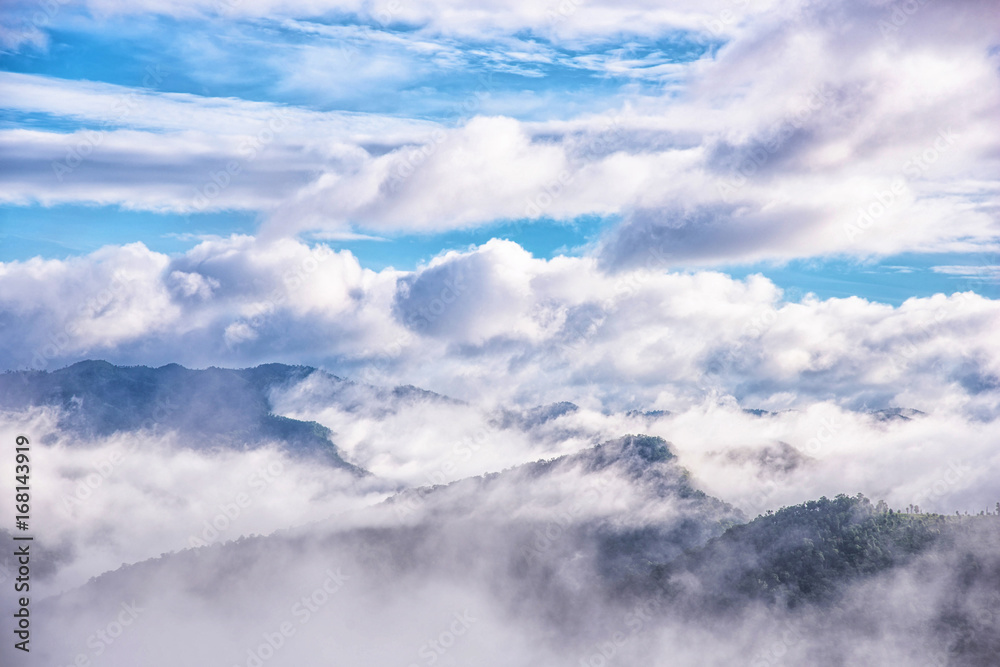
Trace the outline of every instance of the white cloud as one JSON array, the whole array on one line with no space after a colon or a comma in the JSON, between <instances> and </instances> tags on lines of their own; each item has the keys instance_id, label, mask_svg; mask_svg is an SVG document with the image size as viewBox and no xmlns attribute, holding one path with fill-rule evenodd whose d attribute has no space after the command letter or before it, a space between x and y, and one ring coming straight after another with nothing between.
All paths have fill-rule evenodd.
<instances>
[{"instance_id":1,"label":"white cloud","mask_svg":"<svg viewBox=\"0 0 1000 667\"><path fill-rule=\"evenodd\" d=\"M893 20L893 7L860 1L845 4L791 4L787 12L723 2L709 9L578 6L551 30L621 30L642 15L646 30L663 30L667 22L725 34L728 41L715 55L665 71L663 92L624 88L608 100L617 110L530 123L486 113L493 90L467 90L465 121L457 127L366 114L324 113L262 103L204 98L15 74L4 74L14 108L97 122L112 117L117 99L129 101L126 122L137 130L110 130L90 159L60 182L51 169L87 137L15 130L4 131L5 150L19 166L7 172L7 202L96 202L159 210L188 211L239 208L267 212L266 236L312 231L337 235L361 231L437 231L481 225L504 219L570 218L591 213L625 218L608 232L597 250L605 266L643 265L652 246L671 264L695 265L830 255L874 256L905 252L964 252L997 248L995 161L1000 141L994 120L1000 107L994 35L985 27L991 4L971 2L961 14L929 2L888 31L879 23ZM459 31L490 21L498 34L542 18L545 8L522 8L501 19L493 6L462 10L444 3L401 6L398 18L426 26L418 32L427 52L455 53L455 42L436 33L439 20ZM266 148L267 160L248 159L246 141L265 131L274 113L289 121ZM286 11L299 18L321 7L241 3L233 10L241 15ZM367 38L389 40L393 32L383 29L366 32ZM643 61L625 55L616 62L629 69ZM946 40L934 28L946 20L953 27ZM553 55L525 53L524 59L551 59Z\"/></svg>"},{"instance_id":2,"label":"white cloud","mask_svg":"<svg viewBox=\"0 0 1000 667\"><path fill-rule=\"evenodd\" d=\"M944 265L931 267L933 272L960 277L971 280L992 281L997 281L1000 277L1000 266L987 264L979 265Z\"/></svg>"},{"instance_id":3,"label":"white cloud","mask_svg":"<svg viewBox=\"0 0 1000 667\"><path fill-rule=\"evenodd\" d=\"M752 4L721 0L700 3L687 0L666 7L650 0L637 0L621 3L607 2L585 3L575 0L544 3L518 2L482 2L473 6L453 0L423 0L405 3L385 0L370 4L349 0L297 0L293 2L273 0L190 0L180 3L145 0L135 3L122 3L117 0L89 0L88 6L98 14L139 13L151 12L182 17L219 15L230 18L265 17L277 18L284 17L309 18L331 15L353 15L377 25L406 24L420 26L425 33L487 38L528 30L570 42L586 41L624 34L651 36L672 30L714 30L721 34L732 33L734 23L752 11L766 12L780 3L771 1Z\"/></svg>"},{"instance_id":4,"label":"white cloud","mask_svg":"<svg viewBox=\"0 0 1000 667\"><path fill-rule=\"evenodd\" d=\"M265 534L378 502L390 494L385 484L374 479L360 480L348 473L289 455L272 445L250 450L219 450L190 441L190 435L145 431L123 432L91 440L59 428L53 410L45 409L12 414L0 412L0 432L29 433L32 441L32 486L45 490L33 495L32 518L44 527L47 547L63 554L56 576L33 584L39 599L84 584L89 578L119 567L124 562L135 562L202 544L218 544L252 534ZM14 476L13 461L2 464L4 474Z\"/></svg>"},{"instance_id":5,"label":"white cloud","mask_svg":"<svg viewBox=\"0 0 1000 667\"><path fill-rule=\"evenodd\" d=\"M0 73L0 82L8 93L3 106L18 111L51 114L76 120L87 125L97 124L112 128L123 126L134 129L167 132L200 131L208 135L235 136L255 135L267 129L300 140L322 133L333 141L353 141L409 139L416 133L434 126L424 121L372 114L345 112L321 112L279 104L230 98L207 97L185 93L162 92L154 88L169 75L158 68L152 66L144 75L149 77L142 88L99 82L59 79L38 75L9 72Z\"/></svg>"},{"instance_id":6,"label":"white cloud","mask_svg":"<svg viewBox=\"0 0 1000 667\"><path fill-rule=\"evenodd\" d=\"M536 259L513 242L495 240L467 252L446 254L414 272L364 270L353 255L295 241L237 237L205 241L183 255L169 257L136 245L105 248L84 258L6 263L0 266L0 310L5 327L16 325L23 335L5 340L4 366L52 368L84 357L104 357L118 362L240 366L267 361L320 364L335 372L391 384L412 384L475 401L533 404L570 400L589 406L680 408L716 394L737 396L746 405L780 409L828 399L851 408L901 406L930 411L944 405L975 418L991 419L997 414L1000 361L993 340L1000 316L997 302L969 292L910 299L897 308L856 298L785 302L776 285L758 274L739 281L714 272L670 273L657 266L607 274L593 258Z\"/></svg>"},{"instance_id":7,"label":"white cloud","mask_svg":"<svg viewBox=\"0 0 1000 667\"><path fill-rule=\"evenodd\" d=\"M48 410L0 417L0 431L33 433L40 496L32 507L62 547L77 555L43 591L55 590L117 565L185 546L228 507L260 468L284 471L223 530L227 537L288 527L377 501L394 484L442 483L572 451L630 432L666 437L696 486L752 513L843 491L947 513L993 504L1000 467L1000 304L970 291L908 300L896 307L855 298L789 300L763 275L739 280L712 271L670 272L671 266L797 257L995 249L999 87L993 2L925 3L908 13L887 2L743 2L515 3L395 2L89 0L95 16L149 11L184 17L302 19L354 13L381 24L409 23L410 34L310 26L306 21L283 21L284 28L390 43L399 49L329 78L340 88L363 76L355 95L409 81L425 55L458 69L471 54L498 71L536 75L553 62L644 82L615 92L614 111L527 122L492 112L518 96L495 100L474 90L465 100L469 118L456 126L370 114L350 114L1 73L9 110L68 120L82 128L69 134L19 129L2 130L4 203L98 203L179 212L238 208L267 214L260 236L207 237L186 253L169 256L136 244L106 247L85 257L0 263L0 366L50 369L90 356L122 363L244 366L273 361L310 364L383 386L343 383L319 373L271 395L275 412L327 425L345 457L380 476L365 484L266 447L248 452L192 450L170 434L122 433L88 443L59 432ZM522 613L504 619L506 550L504 522L559 522L579 498L583 476L565 468L533 487L517 472L504 483L466 482L418 507L466 519L432 524L435 569L385 578L357 566L356 586L277 660L295 664L354 651L373 664L407 664L457 606L485 607L491 631L471 635L449 658L500 656L513 664L578 664L577 654L533 636L551 628ZM233 566L214 548L132 574L159 604L115 649L122 664L177 627L215 662L245 659L231 651L279 624L297 590L336 555L352 566L350 547L306 531L289 546ZM441 231L511 218L568 218L593 213L624 217L583 257L534 258L517 243L499 240L440 256L414 271L365 270L354 256L295 238L360 239L366 232ZM686 653L690 630L674 624L624 649L619 659L649 663L657 647L689 664L746 659L776 630L749 617L717 651ZM627 526L671 520L678 507L610 474L597 475L609 492L581 512ZM715 55L679 66L663 55L587 51L624 35L656 39L682 28L729 40ZM103 620L96 595L86 613L41 615L63 625L54 649L69 659ZM307 48L285 91L305 89L339 51ZM996 264L933 266L961 287L996 278ZM553 579L569 588L590 578L569 544ZM390 523L389 506L329 522L321 528ZM41 30L12 36L2 29L3 48L45 45ZM580 405L531 421L529 407L567 399ZM615 619L604 609L590 619L600 630L574 636L600 642ZM902 574L886 598L912 601ZM901 665L914 647L877 648ZM828 633L816 642L791 647L796 660L827 641ZM453 401L396 385L410 383L465 400ZM456 38L485 42L476 54L456 46ZM625 414L626 409L672 411L670 415ZM923 411L869 413L892 406ZM553 40L531 46L524 33ZM388 624L401 635L381 642Z\"/></svg>"},{"instance_id":8,"label":"white cloud","mask_svg":"<svg viewBox=\"0 0 1000 667\"><path fill-rule=\"evenodd\" d=\"M33 23L24 22L19 27L3 21L0 25L0 46L6 51L18 51L26 44L38 49L46 50L49 45L49 36Z\"/></svg>"}]
</instances>

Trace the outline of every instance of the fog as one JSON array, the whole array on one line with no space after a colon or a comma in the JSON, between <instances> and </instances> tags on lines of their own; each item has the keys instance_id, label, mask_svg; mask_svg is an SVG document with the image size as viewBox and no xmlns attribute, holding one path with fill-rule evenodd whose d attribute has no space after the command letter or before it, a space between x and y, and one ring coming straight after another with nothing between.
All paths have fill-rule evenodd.
<instances>
[{"instance_id":1,"label":"fog","mask_svg":"<svg viewBox=\"0 0 1000 667\"><path fill-rule=\"evenodd\" d=\"M4 415L0 432L10 442L18 433L32 434L32 525L43 537L43 543L59 555L58 574L39 582L37 590L42 596L66 589L110 569L192 546L232 540L242 535L265 534L284 527L325 517L377 501L388 495L386 485L374 480L359 480L350 473L289 455L274 445L246 451L190 449L185 435L131 431L93 440L80 439L58 430L51 410L32 414ZM7 457L0 468L6 480L14 477L14 458ZM4 508L5 525L13 525L12 508Z\"/></svg>"},{"instance_id":2,"label":"fog","mask_svg":"<svg viewBox=\"0 0 1000 667\"><path fill-rule=\"evenodd\" d=\"M555 665L656 664L699 665L990 664L992 643L999 635L1000 524L994 516L892 569L860 579L844 579L833 600L787 605L762 602L729 589L718 559L679 566L666 580L651 574L647 564L681 560L728 524L744 520L738 509L694 491L682 467L660 440L625 438L572 456L433 488L410 491L392 500L272 534L187 550L118 569L64 595L37 604L34 664L158 665L462 665ZM958 658L946 656L961 642L974 645ZM739 558L754 565L758 556L741 552Z\"/></svg>"},{"instance_id":3,"label":"fog","mask_svg":"<svg viewBox=\"0 0 1000 667\"><path fill-rule=\"evenodd\" d=\"M950 514L957 510L977 513L1000 500L995 480L1000 474L1000 422L970 419L961 408L944 405L931 413L903 409L878 411L849 410L831 401L810 403L803 408L776 412L753 410L729 396L713 396L692 407L665 414L626 412L580 407L545 408L479 405L431 399L396 402L391 409L375 398L375 389L357 384L350 388L352 397L365 407L332 401L328 376L317 373L296 384L272 392L275 409L286 416L319 422L332 430L336 442L352 462L378 475L411 486L438 484L509 467L526 461L563 455L630 432L657 435L669 441L704 491L739 506L752 515L819 496L861 492L899 509L913 503L929 511Z\"/></svg>"},{"instance_id":4,"label":"fog","mask_svg":"<svg viewBox=\"0 0 1000 667\"><path fill-rule=\"evenodd\" d=\"M32 434L34 547L32 664L151 665L589 665L658 663L684 665L988 664L1000 617L1000 521L996 516L955 518L939 539L886 567L835 579L835 597L795 603L758 599L724 578L734 562L767 570L770 558L744 547L728 556L725 545L703 550L729 528L764 513L826 495L862 493L897 510L919 504L921 512L977 514L997 502L998 425L953 411L852 411L825 401L781 413L750 409L725 396L674 411L616 412L564 403L545 406L478 404L410 388L377 387L315 371L264 389L275 414L324 426L349 468L266 439L252 445L194 442L187 419L103 434L67 429L67 407L40 404L2 413L0 437ZM3 574L9 579L14 563L7 557ZM0 474L14 476L10 459Z\"/></svg>"}]
</instances>

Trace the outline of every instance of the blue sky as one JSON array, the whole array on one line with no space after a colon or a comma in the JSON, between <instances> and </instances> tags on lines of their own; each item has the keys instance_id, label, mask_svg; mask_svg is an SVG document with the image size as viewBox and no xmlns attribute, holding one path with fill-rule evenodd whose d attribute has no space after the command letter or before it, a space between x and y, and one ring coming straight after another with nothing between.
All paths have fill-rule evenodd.
<instances>
[{"instance_id":1,"label":"blue sky","mask_svg":"<svg viewBox=\"0 0 1000 667\"><path fill-rule=\"evenodd\" d=\"M754 512L844 492L943 512L995 503L1000 457L1000 42L997 0L219 0L1 0L0 5L0 371L52 372L87 359L125 366L240 369L275 363L313 367L351 382L313 373L268 395L274 413L323 424L348 458L391 484L445 482L575 451L631 433L662 436L703 491ZM145 442L80 511L92 513L94 530L67 514L64 534L131 547L144 541L107 533L107 516L125 517L116 527L154 526L159 540L130 555L107 552L108 568L175 549L227 489L246 489L246 470L210 447L198 448L166 429L116 434L85 448L48 409L0 413L9 433L26 433L63 458L44 471L57 495L81 487L80 471ZM329 478L291 461L275 493L327 514ZM580 409L526 428L508 428L511 417L567 401ZM289 514L281 503L261 503L279 519L254 532L320 517ZM255 466L278 451L264 445L239 458ZM472 441L481 453L453 467L460 444ZM424 400L409 385L457 400ZM650 505L639 520L666 516ZM169 443L183 445L172 469Z\"/></svg>"},{"instance_id":2,"label":"blue sky","mask_svg":"<svg viewBox=\"0 0 1000 667\"><path fill-rule=\"evenodd\" d=\"M644 77L641 70L659 64L692 62L717 48L718 43L701 35L680 33L655 38L599 41L574 49L528 34L508 42L524 50L513 54L495 42L453 38L436 40L433 49L404 25L385 27L345 19L279 20L181 20L162 16L114 17L95 22L66 9L55 16L46 32L49 43L45 50L29 47L0 55L0 64L6 71L134 86L148 84L149 67L164 72L164 78L154 86L159 91L290 104L318 110L341 110L405 115L456 121L469 115L460 105L471 94L483 89L493 95L496 110L523 119L554 118L616 106L622 89L657 91L661 83ZM637 61L626 78L601 72L596 63L623 58ZM319 68L305 73L316 75L308 79L300 69ZM343 85L343 75L350 73L350 85Z\"/></svg>"},{"instance_id":3,"label":"blue sky","mask_svg":"<svg viewBox=\"0 0 1000 667\"><path fill-rule=\"evenodd\" d=\"M1000 415L998 350L1000 254L1000 51L991 1L967 0L961 12L930 2L901 18L882 0L671 0L561 0L471 4L457 0L175 0L83 0L78 3L7 2L0 19L0 368L52 369L92 357L125 364L245 367L267 362L309 364L375 384L411 384L468 400L529 406L568 399L598 410L680 409L718 400L772 411L834 402L845 409L950 407L973 421Z\"/></svg>"},{"instance_id":4,"label":"blue sky","mask_svg":"<svg viewBox=\"0 0 1000 667\"><path fill-rule=\"evenodd\" d=\"M869 195L857 193L859 205L834 224L816 201L789 201L788 184L814 168L797 155L799 142L820 138L831 119L808 117L761 166L740 137L772 135L790 116L752 126L753 104L773 114L752 90L753 77L716 72L734 50L751 63L759 44L711 11L666 26L619 17L623 25L582 22L578 4L552 5L546 17L494 28L487 19L449 24L445 16L389 7L367 13L336 4L323 11L258 12L199 2L170 11L115 12L99 2L42 10L28 3L8 4L1 15L6 37L0 60L5 86L30 86L58 98L62 89L84 92L105 107L89 110L15 91L0 104L0 131L36 131L27 147L6 145L23 163L7 159L8 195L0 207L0 261L65 257L137 241L158 252L183 253L207 236L254 233L270 224L301 238L333 238L332 247L350 249L366 267L412 270L444 251L480 245L495 237L514 241L537 257L595 254L616 240L639 205L708 210L719 219L685 231L672 271L720 270L737 277L762 272L790 294L814 293L824 298L856 295L897 305L909 297L965 289L995 295L995 282L939 268L992 266L996 247L987 185L962 183L959 168L935 182L923 171L906 183L908 208L931 202L935 219L921 225L922 232L827 246L828 236L783 247L765 240L797 237L810 216L826 228L848 225L900 176L891 168L847 165L830 173L830 181L870 181ZM515 119L533 147L557 146L568 156L528 188L547 189L555 174L595 171L612 150L634 158L638 168L661 170L669 191L678 180L669 170L710 171L720 192L752 167L747 203L722 210L702 195L688 202L682 185L665 195L651 174L628 193L602 200L593 190L614 183L597 176L537 215L517 215L518 207L460 202L451 207L423 201L409 190L448 186L448 170L403 183L403 196L329 209L345 192L307 186L321 174L367 178L368 164L325 154L323 131L311 130L268 149L270 157L282 150L281 164L261 161L246 166L262 170L258 181L234 174L234 187L204 210L190 204L228 159L241 135L205 128L197 113L227 107L230 114L244 114L251 104L256 118L267 109L294 110L317 122L347 114L349 124L378 123L382 129L335 139L367 150L367 163L425 145L434 127L461 136L475 117ZM685 255L686 239L731 228L746 212L746 226L766 225L760 241L718 252L706 251L711 235ZM87 132L102 134L101 145L62 181L45 174L62 153L51 145L65 138L70 151ZM200 132L231 143L169 157L157 176L157 159L175 149L144 144ZM654 153L663 163L696 150L704 153L687 167L639 164ZM910 150L902 140L896 154L926 154L929 139L915 139ZM587 137L598 136L599 150L573 156ZM158 103L174 104L161 113L169 123L146 112ZM104 135L120 141L121 157L104 143ZM469 150L490 137L489 130L470 139ZM116 191L134 179L139 195ZM475 186L491 192L489 173ZM729 167L712 156L736 155ZM895 203L900 219L911 215Z\"/></svg>"},{"instance_id":5,"label":"blue sky","mask_svg":"<svg viewBox=\"0 0 1000 667\"><path fill-rule=\"evenodd\" d=\"M181 253L197 245L202 237L254 233L260 223L258 214L241 212L183 215L121 210L115 207L33 205L0 207L0 261L15 261L37 256L55 260L90 253L102 247L140 241L150 249L165 253ZM1000 258L986 254L905 254L860 260L846 257L751 263L716 268L740 279L757 272L765 275L786 291L786 299L797 300L810 291L821 298L858 296L896 305L909 298L971 290L994 299L1000 296L995 274L984 271L963 276L936 271L935 267L965 265L972 267L995 267ZM481 245L493 238L514 240L535 256L548 259L558 255L581 255L613 222L594 215L570 221L557 220L501 222L481 228L433 234L413 234L328 242L332 248L350 250L364 266L377 270L390 267L411 271L443 252Z\"/></svg>"}]
</instances>

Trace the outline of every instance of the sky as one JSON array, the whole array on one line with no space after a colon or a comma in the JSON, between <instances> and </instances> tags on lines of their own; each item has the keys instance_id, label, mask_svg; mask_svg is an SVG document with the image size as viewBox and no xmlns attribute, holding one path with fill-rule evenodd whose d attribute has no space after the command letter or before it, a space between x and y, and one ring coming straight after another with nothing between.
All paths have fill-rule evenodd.
<instances>
[{"instance_id":1,"label":"sky","mask_svg":"<svg viewBox=\"0 0 1000 667\"><path fill-rule=\"evenodd\" d=\"M325 426L344 458L374 474L360 481L273 446L228 450L197 431L170 430L168 415L148 429L99 435L73 431L53 405L0 410L0 441L31 433L38 493L33 517L64 556L40 591L56 595L123 564L162 556L158 571L126 568L50 608L62 665L87 648L58 624L84 636L115 618L94 591L135 575L162 602L104 664L136 664L131 651L175 641L178 627L212 651L213 664L250 664L238 650L284 619L286 593L322 584L332 551L278 551L243 570L225 559L260 542L181 553L251 485L255 470L282 470L212 544L323 520L381 527L386 516L351 514L404 488L452 483L641 433L667 440L693 486L753 515L844 492L949 514L995 507L1000 453L1000 8L994 0L5 0L0 3L0 371L50 372L90 358L122 366L247 368L273 362L316 367L297 382L267 389L267 410ZM458 547L426 581L358 575L321 630L271 664L308 664L299 656L361 639L364 664L408 664L453 612L497 600L478 589L504 590L508 540L487 521L465 534L446 516L439 534ZM927 664L927 657L886 659L885 633L852 630L917 615L937 623L936 590L908 573L850 597L850 635L826 634L829 616L797 617L823 656L846 663ZM737 664L785 633L777 619L726 627L726 638L674 624L627 650L632 663ZM536 483L516 471L487 495L465 498L460 484L449 507L468 519L564 520L563 506L585 491L589 476L572 471ZM598 602L593 641L568 651L532 639L552 628L518 612L503 620L484 616L468 654L518 664L580 664L617 620ZM598 512L660 522L674 505L613 475ZM192 571L217 582L254 581L210 600ZM488 574L463 593L449 564ZM0 474L12 480L14 459L5 459ZM75 394L70 409L95 409ZM385 642L386 617L399 633ZM482 499L487 513L464 513Z\"/></svg>"},{"instance_id":2,"label":"sky","mask_svg":"<svg viewBox=\"0 0 1000 667\"><path fill-rule=\"evenodd\" d=\"M49 370L91 356L129 364L246 365L274 360L311 363L342 373L369 373L474 398L533 400L555 395L621 403L669 403L715 392L776 407L795 405L803 395L853 406L896 403L905 386L952 386L975 398L998 383L995 345L1000 189L1000 51L994 2L778 1L466 3L439 0L368 2L208 0L116 2L4 2L0 25L0 366ZM874 372L888 349L921 348L919 382ZM550 364L546 382L529 370ZM910 403L938 400L933 391Z\"/></svg>"}]
</instances>

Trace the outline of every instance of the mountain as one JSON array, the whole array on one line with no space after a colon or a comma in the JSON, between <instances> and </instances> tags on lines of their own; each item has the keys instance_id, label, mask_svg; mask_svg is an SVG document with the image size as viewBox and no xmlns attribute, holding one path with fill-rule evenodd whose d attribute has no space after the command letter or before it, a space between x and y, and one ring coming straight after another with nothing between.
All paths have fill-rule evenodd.
<instances>
[{"instance_id":1,"label":"mountain","mask_svg":"<svg viewBox=\"0 0 1000 667\"><path fill-rule=\"evenodd\" d=\"M352 628L382 619L405 627L432 613L415 601L447 590L458 612L463 604L489 607L502 617L515 616L541 627L560 628L553 642L598 632L597 600L616 612L624 602L613 601L618 583L635 576L648 576L653 563L674 559L744 519L738 510L697 490L664 440L645 436L627 436L578 453L438 486L409 490L366 510L274 534L169 554L102 575L80 589L47 601L38 613L46 660L72 660L71 647L85 641L103 614L112 614L122 600L156 611L158 620L133 629L135 641L149 646L161 625L198 628L200 644L182 642L167 657L145 656L143 665L233 663L240 656L227 654L222 636L231 637L280 619L285 600L307 595L326 569L341 568L350 579L333 615L352 614ZM324 623L325 631L350 647L349 632ZM242 630L221 620L242 616ZM367 617L357 609L386 605Z\"/></svg>"},{"instance_id":2,"label":"mountain","mask_svg":"<svg viewBox=\"0 0 1000 667\"><path fill-rule=\"evenodd\" d=\"M896 420L909 421L924 415L925 413L919 410L908 408L901 408L900 407L868 411L876 421L885 422Z\"/></svg>"},{"instance_id":3,"label":"mountain","mask_svg":"<svg viewBox=\"0 0 1000 667\"><path fill-rule=\"evenodd\" d=\"M952 520L940 515L913 515L878 510L861 494L854 497L839 495L833 499L823 498L765 514L746 524L732 527L676 563L667 565L656 575L661 579L675 578L680 570L695 574L703 582L712 582L701 589L713 591L712 608L730 608L741 601L763 600L770 604L783 604L791 608L806 602L830 603L847 582L906 564L914 557L949 539L955 530Z\"/></svg>"},{"instance_id":4,"label":"mountain","mask_svg":"<svg viewBox=\"0 0 1000 667\"><path fill-rule=\"evenodd\" d=\"M30 664L82 664L163 666L400 665L570 666L627 664L840 666L848 664L995 666L1000 649L1000 515L960 517L892 512L860 495L813 499L747 520L741 510L702 491L671 443L655 435L625 435L567 454L433 486L368 488L376 479L342 461L330 431L317 423L276 416L274 403L293 398L383 425L390 415L464 403L413 387L380 388L348 381L309 367L272 364L250 369L121 368L102 362L85 362L51 373L10 373L0 376L0 409L52 408L62 430L87 437L175 431L194 448L229 448L224 459L228 471L253 454L242 451L275 442L296 456L283 458L310 471L307 477L286 476L258 496L250 484L219 491L220 476L206 477L214 502L156 491L139 472L161 458L135 459L94 488L93 499L70 504L66 546L40 521L31 563L38 582L94 553L147 528L164 532L155 512L135 512L126 519L100 508L113 497L131 504L168 502L172 516L193 505L178 533L197 535L214 524L222 540L254 531L221 525L278 510L268 535L243 537L145 559L160 548L89 569L87 575L133 560L72 590L33 602L33 653ZM577 405L556 403L526 410L498 409L486 415L503 435L495 447L522 433L571 428ZM816 463L785 442L733 447L724 455L744 473L757 469L780 476ZM290 489L302 490L301 502L324 509L293 529L285 514ZM339 492L334 478L346 479L358 502L327 512L321 502ZM85 454L65 474L91 476ZM76 534L77 517L99 516L92 529ZM10 644L0 645L0 664L13 664ZM886 417L897 424L920 415L911 411ZM0 562L3 578L14 572L10 557ZM10 615L9 599L2 598L0 613ZM183 472L194 470L185 451ZM112 530L117 520L131 532Z\"/></svg>"},{"instance_id":5,"label":"mountain","mask_svg":"<svg viewBox=\"0 0 1000 667\"><path fill-rule=\"evenodd\" d=\"M671 641L673 665L780 664L919 664L928 656L947 655L947 664L965 667L992 666L1000 643L1000 517L956 518L892 513L859 495L809 501L746 521L738 510L697 490L666 441L652 436L626 436L586 450L440 486L407 490L369 509L291 530L168 554L99 576L82 588L43 602L38 612L44 659L67 665L74 649L126 604L146 613L102 664L187 665L234 664L267 665L386 664L582 665L650 663L662 641ZM170 652L150 652L148 647L163 644ZM880 656L863 663L876 645Z\"/></svg>"},{"instance_id":6,"label":"mountain","mask_svg":"<svg viewBox=\"0 0 1000 667\"><path fill-rule=\"evenodd\" d=\"M300 382L317 370L309 367L272 364L237 370L214 368L195 370L172 364L157 368L115 366L103 361L84 361L53 372L16 371L0 374L0 410L21 410L31 407L50 407L59 410L58 427L62 430L83 437L106 436L114 433L144 430L178 431L193 448L252 448L275 441L294 453L316 457L326 463L364 476L367 472L343 460L327 428L315 422L300 421L273 414L269 399L271 390Z\"/></svg>"},{"instance_id":7,"label":"mountain","mask_svg":"<svg viewBox=\"0 0 1000 667\"><path fill-rule=\"evenodd\" d=\"M516 428L526 431L564 415L573 413L579 410L578 406L569 402L560 402L547 405L538 406L525 410L501 409L493 421L498 427L503 429Z\"/></svg>"}]
</instances>

